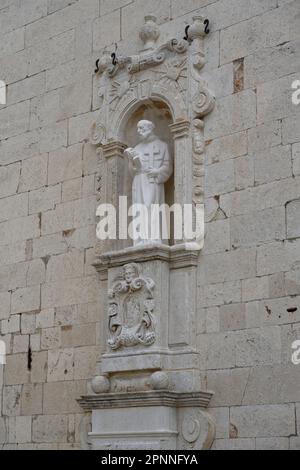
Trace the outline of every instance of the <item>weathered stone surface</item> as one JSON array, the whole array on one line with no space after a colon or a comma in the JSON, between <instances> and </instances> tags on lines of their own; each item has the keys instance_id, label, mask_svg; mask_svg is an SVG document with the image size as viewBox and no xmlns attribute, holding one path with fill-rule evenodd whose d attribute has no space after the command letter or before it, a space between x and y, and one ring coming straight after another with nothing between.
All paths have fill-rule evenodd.
<instances>
[{"instance_id":1,"label":"weathered stone surface","mask_svg":"<svg viewBox=\"0 0 300 470\"><path fill-rule=\"evenodd\" d=\"M78 144L67 148L63 148L54 152L50 153L49 157L48 180L48 185L54 185L54 184L81 176L82 176L82 144Z\"/></svg>"},{"instance_id":2,"label":"weathered stone surface","mask_svg":"<svg viewBox=\"0 0 300 470\"><path fill-rule=\"evenodd\" d=\"M288 203L286 207L287 227L287 238L293 239L294 238L300 238L300 199L296 200Z\"/></svg>"},{"instance_id":3,"label":"weathered stone surface","mask_svg":"<svg viewBox=\"0 0 300 470\"><path fill-rule=\"evenodd\" d=\"M237 428L239 437L243 437L247 436L254 437L269 437L276 436L280 437L289 436L295 433L295 423L293 417L295 411L294 409L294 405L263 405L259 406L235 407L231 409L230 419L232 424Z\"/></svg>"},{"instance_id":4,"label":"weathered stone surface","mask_svg":"<svg viewBox=\"0 0 300 470\"><path fill-rule=\"evenodd\" d=\"M64 415L53 415L51 416L37 416L33 418L32 425L32 434L33 442L41 442L43 443L51 442L55 443L67 441L67 435L68 417Z\"/></svg>"},{"instance_id":5,"label":"weathered stone surface","mask_svg":"<svg viewBox=\"0 0 300 470\"><path fill-rule=\"evenodd\" d=\"M12 302L11 309L12 313L20 313L37 310L40 308L40 286L32 286L34 287L23 288L18 290L12 294Z\"/></svg>"},{"instance_id":6,"label":"weathered stone surface","mask_svg":"<svg viewBox=\"0 0 300 470\"><path fill-rule=\"evenodd\" d=\"M17 192L18 184L19 184L20 172L21 168L19 163L0 168L0 197L4 197L12 195Z\"/></svg>"}]
</instances>

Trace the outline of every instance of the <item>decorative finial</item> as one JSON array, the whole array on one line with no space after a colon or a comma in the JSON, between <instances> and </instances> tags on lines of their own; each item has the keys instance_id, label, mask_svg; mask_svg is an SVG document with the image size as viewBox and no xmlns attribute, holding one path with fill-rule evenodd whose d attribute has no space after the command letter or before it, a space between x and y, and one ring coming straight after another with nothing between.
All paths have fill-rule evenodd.
<instances>
[{"instance_id":1,"label":"decorative finial","mask_svg":"<svg viewBox=\"0 0 300 470\"><path fill-rule=\"evenodd\" d=\"M160 33L159 28L157 24L157 20L156 16L152 15L149 15L145 16L145 23L142 27L140 31L140 37L144 43L144 50L154 49L156 41L157 41L160 35Z\"/></svg>"},{"instance_id":2,"label":"decorative finial","mask_svg":"<svg viewBox=\"0 0 300 470\"><path fill-rule=\"evenodd\" d=\"M188 31L188 36L190 40L198 39L205 36L206 32L205 34L206 24L204 23L205 19L205 18L199 15L193 17L193 23L190 27Z\"/></svg>"}]
</instances>

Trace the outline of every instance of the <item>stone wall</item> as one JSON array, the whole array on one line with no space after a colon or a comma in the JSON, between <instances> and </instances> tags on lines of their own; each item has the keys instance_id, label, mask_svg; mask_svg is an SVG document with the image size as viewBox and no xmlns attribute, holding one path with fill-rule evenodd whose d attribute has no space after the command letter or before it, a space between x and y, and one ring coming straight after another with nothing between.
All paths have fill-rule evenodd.
<instances>
[{"instance_id":1,"label":"stone wall","mask_svg":"<svg viewBox=\"0 0 300 470\"><path fill-rule=\"evenodd\" d=\"M291 363L292 342L300 337L300 106L292 104L291 82L300 78L300 4L297 0L50 0L0 0L0 79L7 82L7 105L0 106L0 314L1 338L7 345L7 365L0 368L0 448L41 449L78 448L85 422L76 398L86 392L86 380L94 374L100 343L99 313L102 301L96 273L92 266L95 241L96 182L97 160L95 149L88 142L89 128L99 104L96 92L97 79L94 75L94 64L106 45L113 51L117 42L119 53L131 53L138 49L136 28L143 23L144 14L155 12L161 25L161 39L182 31L196 12L210 19L210 33L206 40L207 63L203 73L217 98L215 109L206 120L205 130L207 143L205 196L206 202L206 239L199 263L198 337L201 356L201 376L208 389L215 391L211 411L217 422L215 449L239 449L300 448L300 367Z\"/></svg>"}]
</instances>

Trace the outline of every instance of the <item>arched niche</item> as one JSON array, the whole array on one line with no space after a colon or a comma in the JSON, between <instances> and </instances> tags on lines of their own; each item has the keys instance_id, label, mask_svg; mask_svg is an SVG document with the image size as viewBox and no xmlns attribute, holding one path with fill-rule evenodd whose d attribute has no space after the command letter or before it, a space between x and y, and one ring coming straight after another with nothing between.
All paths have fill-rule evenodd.
<instances>
[{"instance_id":1,"label":"arched niche","mask_svg":"<svg viewBox=\"0 0 300 470\"><path fill-rule=\"evenodd\" d=\"M159 139L167 143L169 148L169 152L173 159L174 170L172 175L165 184L165 203L171 207L174 203L174 174L175 170L174 147L174 140L170 128L173 123L172 113L169 107L164 101L157 99L145 99L135 104L124 116L119 128L119 140L124 143L127 147L134 147L138 144L139 140L137 132L137 125L139 121L144 119L152 121L155 125L155 133ZM126 157L124 157L124 194L128 199L128 208L132 203L132 178L128 170L128 166ZM169 244L173 245L173 239L172 216L171 218L171 230Z\"/></svg>"}]
</instances>

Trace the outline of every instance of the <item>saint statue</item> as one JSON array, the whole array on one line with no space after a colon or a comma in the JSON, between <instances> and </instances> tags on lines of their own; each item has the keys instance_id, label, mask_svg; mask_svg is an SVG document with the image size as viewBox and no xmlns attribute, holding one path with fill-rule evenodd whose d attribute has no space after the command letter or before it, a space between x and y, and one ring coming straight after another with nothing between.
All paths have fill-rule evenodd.
<instances>
[{"instance_id":1,"label":"saint statue","mask_svg":"<svg viewBox=\"0 0 300 470\"><path fill-rule=\"evenodd\" d=\"M137 125L137 131L142 141L135 147L126 149L124 154L128 157L129 163L129 169L133 177L132 192L132 201L133 205L143 205L146 209L147 217L142 217L140 231L140 237L134 241L134 245L155 242L162 243L161 236L161 230L159 226L159 220L153 221L153 216L151 219L151 209L153 205L161 205L165 203L165 196L164 183L168 181L173 172L173 164L169 152L168 145L157 137L154 132L155 126L153 122L146 120L140 120ZM159 237L151 238L151 233L159 234Z\"/></svg>"}]
</instances>

